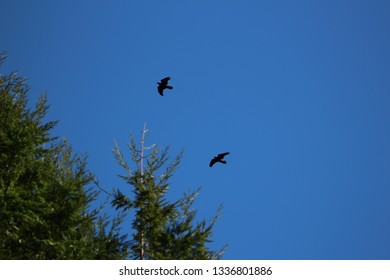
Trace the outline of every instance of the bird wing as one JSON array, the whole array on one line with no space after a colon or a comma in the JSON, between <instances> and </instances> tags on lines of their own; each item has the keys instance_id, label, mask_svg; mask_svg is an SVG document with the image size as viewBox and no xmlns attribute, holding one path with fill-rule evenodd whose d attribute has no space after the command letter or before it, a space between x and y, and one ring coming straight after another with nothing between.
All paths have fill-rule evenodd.
<instances>
[{"instance_id":1,"label":"bird wing","mask_svg":"<svg viewBox=\"0 0 390 280\"><path fill-rule=\"evenodd\" d=\"M223 157L227 155L230 154L230 152L226 152L224 153L218 154L218 158L223 159L221 158L225 158Z\"/></svg>"},{"instance_id":2,"label":"bird wing","mask_svg":"<svg viewBox=\"0 0 390 280\"><path fill-rule=\"evenodd\" d=\"M162 79L161 78L161 82L167 84L170 79L170 77L166 77Z\"/></svg>"},{"instance_id":3,"label":"bird wing","mask_svg":"<svg viewBox=\"0 0 390 280\"><path fill-rule=\"evenodd\" d=\"M163 89L164 89L160 84L158 87L158 92L162 97L163 95Z\"/></svg>"},{"instance_id":4,"label":"bird wing","mask_svg":"<svg viewBox=\"0 0 390 280\"><path fill-rule=\"evenodd\" d=\"M214 157L210 162L209 166L212 167L217 161L218 160Z\"/></svg>"}]
</instances>

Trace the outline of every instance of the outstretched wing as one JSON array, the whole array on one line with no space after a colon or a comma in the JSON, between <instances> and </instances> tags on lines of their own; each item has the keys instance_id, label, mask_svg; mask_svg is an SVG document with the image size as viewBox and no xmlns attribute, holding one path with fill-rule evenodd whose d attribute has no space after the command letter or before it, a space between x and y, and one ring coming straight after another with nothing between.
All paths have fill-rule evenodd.
<instances>
[{"instance_id":1,"label":"outstretched wing","mask_svg":"<svg viewBox=\"0 0 390 280\"><path fill-rule=\"evenodd\" d=\"M216 156L220 159L223 159L224 157L225 156L229 154L230 154L230 152L226 152L224 153L218 154L218 156Z\"/></svg>"},{"instance_id":2,"label":"outstretched wing","mask_svg":"<svg viewBox=\"0 0 390 280\"><path fill-rule=\"evenodd\" d=\"M166 77L162 79L161 78L161 83L165 84L166 85L170 79L170 77Z\"/></svg>"},{"instance_id":3,"label":"outstretched wing","mask_svg":"<svg viewBox=\"0 0 390 280\"><path fill-rule=\"evenodd\" d=\"M214 157L210 162L209 166L212 167L218 160Z\"/></svg>"},{"instance_id":4,"label":"outstretched wing","mask_svg":"<svg viewBox=\"0 0 390 280\"><path fill-rule=\"evenodd\" d=\"M164 88L162 85L159 85L158 88L158 93L162 96L163 96L163 92Z\"/></svg>"}]
</instances>

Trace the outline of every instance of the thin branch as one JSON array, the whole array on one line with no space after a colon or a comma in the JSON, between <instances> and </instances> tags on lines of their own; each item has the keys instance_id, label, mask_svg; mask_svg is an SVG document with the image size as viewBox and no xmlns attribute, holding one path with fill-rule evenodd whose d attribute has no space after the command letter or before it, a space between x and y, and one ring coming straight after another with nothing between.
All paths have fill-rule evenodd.
<instances>
[{"instance_id":1,"label":"thin branch","mask_svg":"<svg viewBox=\"0 0 390 280\"><path fill-rule=\"evenodd\" d=\"M146 126L146 122L145 121L144 126L142 133L141 145L140 164L140 169L142 184L143 182L143 178L144 172L143 167L144 153L144 149L145 137L148 130L147 130ZM141 233L140 256L140 260L144 260L145 254L145 238L143 230Z\"/></svg>"},{"instance_id":2,"label":"thin branch","mask_svg":"<svg viewBox=\"0 0 390 280\"><path fill-rule=\"evenodd\" d=\"M148 130L147 130L146 126L146 122L145 121L143 131L142 131L141 148L140 165L140 172L142 177L144 172L143 169L143 165L144 153L144 149L145 137Z\"/></svg>"}]
</instances>

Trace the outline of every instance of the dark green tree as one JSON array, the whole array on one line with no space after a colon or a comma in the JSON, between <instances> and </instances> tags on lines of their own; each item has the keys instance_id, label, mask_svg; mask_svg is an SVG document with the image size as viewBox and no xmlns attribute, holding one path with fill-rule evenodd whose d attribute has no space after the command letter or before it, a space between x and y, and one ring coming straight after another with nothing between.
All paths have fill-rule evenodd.
<instances>
[{"instance_id":1,"label":"dark green tree","mask_svg":"<svg viewBox=\"0 0 390 280\"><path fill-rule=\"evenodd\" d=\"M146 123L142 132L142 139L138 148L132 135L128 145L132 160L135 164L134 170L130 168L116 142L113 151L118 162L125 171L125 175L118 175L131 186L132 194L126 195L119 189L115 189L112 194L113 198L112 205L126 212L133 211L134 215L132 225L131 258L136 259L182 259L186 260L219 259L225 248L216 251L207 247L211 241L213 227L221 211L221 206L208 224L205 220L196 222L196 210L192 208L193 203L199 192L199 189L189 194L184 193L184 197L172 203L167 200L166 195L169 189L169 180L179 166L183 153L179 153L175 160L169 162L168 153L169 147L160 151L157 145L145 147L145 139L147 132Z\"/></svg>"},{"instance_id":2,"label":"dark green tree","mask_svg":"<svg viewBox=\"0 0 390 280\"><path fill-rule=\"evenodd\" d=\"M0 74L0 259L122 259L128 256L127 246L123 235L119 234L118 227L120 223L120 218L114 219L111 224L101 213L101 208L91 210L89 206L92 201L96 199L97 192L93 190L94 176L86 169L86 157L81 157L74 154L69 144L64 140L60 141L55 137L51 136L50 131L57 123L52 121L43 122L48 109L46 96L42 93L34 108L29 108L27 94L29 90L24 78L19 77L15 72L8 75ZM4 59L3 55L0 60L0 65Z\"/></svg>"}]
</instances>

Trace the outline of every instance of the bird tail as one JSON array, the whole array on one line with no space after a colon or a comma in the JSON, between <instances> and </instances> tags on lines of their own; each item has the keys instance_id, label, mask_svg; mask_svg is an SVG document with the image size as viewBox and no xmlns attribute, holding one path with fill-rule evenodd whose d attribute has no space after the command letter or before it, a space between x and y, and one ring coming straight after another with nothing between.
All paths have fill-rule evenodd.
<instances>
[{"instance_id":1,"label":"bird tail","mask_svg":"<svg viewBox=\"0 0 390 280\"><path fill-rule=\"evenodd\" d=\"M166 86L167 89L173 89L173 87L171 86Z\"/></svg>"}]
</instances>

